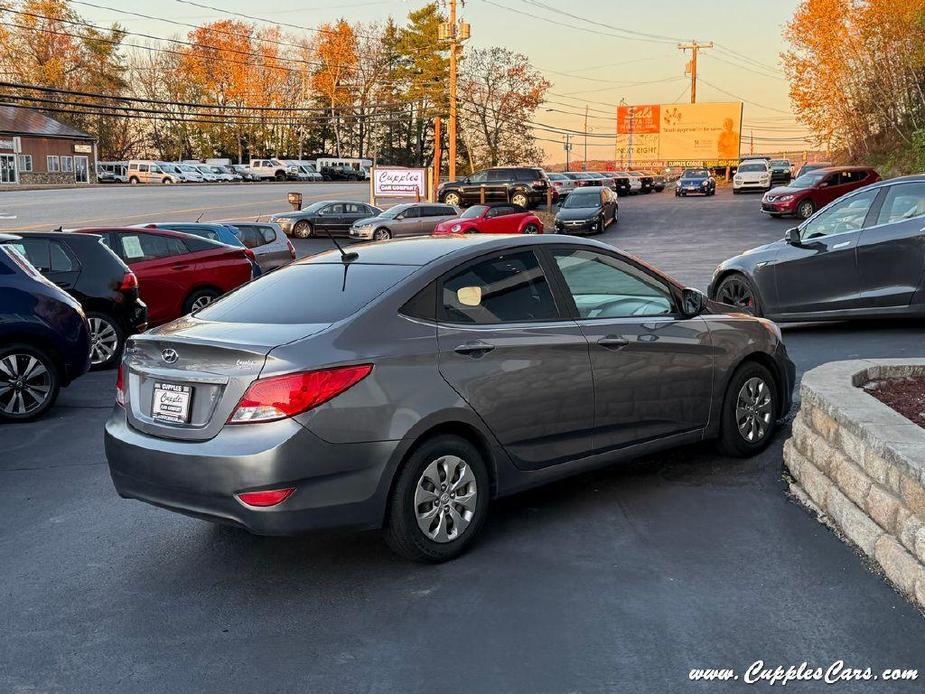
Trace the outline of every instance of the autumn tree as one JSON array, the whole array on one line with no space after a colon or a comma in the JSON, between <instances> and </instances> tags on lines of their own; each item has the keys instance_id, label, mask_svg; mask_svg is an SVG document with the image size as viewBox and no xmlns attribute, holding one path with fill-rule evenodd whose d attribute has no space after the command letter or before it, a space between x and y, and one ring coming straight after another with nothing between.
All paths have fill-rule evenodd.
<instances>
[{"instance_id":1,"label":"autumn tree","mask_svg":"<svg viewBox=\"0 0 925 694\"><path fill-rule=\"evenodd\" d=\"M530 64L525 56L503 48L475 49L468 53L462 66L459 89L462 131L471 170L483 166L519 163L538 163L542 158L542 152L531 133L529 123L543 100L550 83Z\"/></svg>"},{"instance_id":2,"label":"autumn tree","mask_svg":"<svg viewBox=\"0 0 925 694\"><path fill-rule=\"evenodd\" d=\"M352 81L357 61L357 51L356 34L349 23L342 19L333 25L325 24L320 27L320 36L315 51L316 60L320 63L312 75L312 86L324 99L330 111L331 125L333 129L337 156L342 156L341 115L343 108L351 103L352 95Z\"/></svg>"},{"instance_id":3,"label":"autumn tree","mask_svg":"<svg viewBox=\"0 0 925 694\"><path fill-rule=\"evenodd\" d=\"M791 83L790 96L797 115L812 131L819 142L846 159L863 158L900 171L921 168L925 163L925 150L916 161L917 143L925 143L925 0L803 0L783 33L791 48L782 55L785 70Z\"/></svg>"}]
</instances>

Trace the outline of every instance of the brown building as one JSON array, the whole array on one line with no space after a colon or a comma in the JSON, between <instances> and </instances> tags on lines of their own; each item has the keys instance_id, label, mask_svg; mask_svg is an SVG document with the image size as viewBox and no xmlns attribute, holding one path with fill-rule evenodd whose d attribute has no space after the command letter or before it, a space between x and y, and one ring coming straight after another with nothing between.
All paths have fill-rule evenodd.
<instances>
[{"instance_id":1,"label":"brown building","mask_svg":"<svg viewBox=\"0 0 925 694\"><path fill-rule=\"evenodd\" d=\"M31 109L0 105L0 184L90 183L96 181L97 144L95 137Z\"/></svg>"}]
</instances>

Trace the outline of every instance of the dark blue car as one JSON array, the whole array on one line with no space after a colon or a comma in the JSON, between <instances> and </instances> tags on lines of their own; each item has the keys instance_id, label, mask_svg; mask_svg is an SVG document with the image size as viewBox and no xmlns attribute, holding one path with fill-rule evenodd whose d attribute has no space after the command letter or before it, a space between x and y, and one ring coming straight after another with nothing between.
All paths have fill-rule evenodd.
<instances>
[{"instance_id":1,"label":"dark blue car","mask_svg":"<svg viewBox=\"0 0 925 694\"><path fill-rule=\"evenodd\" d=\"M90 336L87 321L78 301L46 279L11 246L0 244L0 420L23 421L38 417L52 406L60 389L87 371L90 365ZM0 241L15 240L14 236L0 235Z\"/></svg>"},{"instance_id":2,"label":"dark blue car","mask_svg":"<svg viewBox=\"0 0 925 694\"><path fill-rule=\"evenodd\" d=\"M172 230L205 238L232 246L246 248L240 237L239 229L231 225L216 223L208 223L168 222L147 224L146 227ZM246 249L246 253L252 264L254 278L259 277L262 271L252 251Z\"/></svg>"}]
</instances>

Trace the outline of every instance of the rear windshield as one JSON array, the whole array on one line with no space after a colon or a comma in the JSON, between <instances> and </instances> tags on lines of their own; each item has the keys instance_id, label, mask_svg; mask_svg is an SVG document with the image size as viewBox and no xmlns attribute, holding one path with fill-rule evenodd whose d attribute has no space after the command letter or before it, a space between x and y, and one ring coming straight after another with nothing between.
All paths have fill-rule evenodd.
<instances>
[{"instance_id":1,"label":"rear windshield","mask_svg":"<svg viewBox=\"0 0 925 694\"><path fill-rule=\"evenodd\" d=\"M205 320L234 323L292 324L330 323L348 317L417 269L416 266L397 265L331 264L291 264L245 286L196 313L197 317Z\"/></svg>"}]
</instances>

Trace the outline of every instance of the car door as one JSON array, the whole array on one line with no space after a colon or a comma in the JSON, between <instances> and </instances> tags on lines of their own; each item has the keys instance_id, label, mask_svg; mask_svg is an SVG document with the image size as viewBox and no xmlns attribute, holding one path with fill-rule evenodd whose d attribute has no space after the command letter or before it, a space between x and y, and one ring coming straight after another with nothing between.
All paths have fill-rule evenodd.
<instances>
[{"instance_id":1,"label":"car door","mask_svg":"<svg viewBox=\"0 0 925 694\"><path fill-rule=\"evenodd\" d=\"M875 211L876 217L861 232L857 248L857 257L860 291L860 302L863 307L907 307L913 296L922 286L925 271L925 181L894 184L882 189L882 200Z\"/></svg>"},{"instance_id":2,"label":"car door","mask_svg":"<svg viewBox=\"0 0 925 694\"><path fill-rule=\"evenodd\" d=\"M332 203L320 209L312 223L316 230L327 231L332 233L336 232L343 216L344 207L344 203Z\"/></svg>"},{"instance_id":3,"label":"car door","mask_svg":"<svg viewBox=\"0 0 925 694\"><path fill-rule=\"evenodd\" d=\"M571 301L570 311L589 343L594 384L595 422L594 448L600 450L611 449L681 433L696 431L706 426L712 398L714 355L708 327L701 317L683 317L677 309L678 296L663 279L616 253L564 245L547 249L560 276L564 293Z\"/></svg>"},{"instance_id":4,"label":"car door","mask_svg":"<svg viewBox=\"0 0 925 694\"><path fill-rule=\"evenodd\" d=\"M507 232L511 224L511 217L516 211L515 207L508 205L499 205L489 209L486 213L484 220L480 226L480 232L494 234Z\"/></svg>"},{"instance_id":5,"label":"car door","mask_svg":"<svg viewBox=\"0 0 925 694\"><path fill-rule=\"evenodd\" d=\"M174 318L182 313L182 306L189 289L196 282L197 266L186 246L177 238L148 232L138 233L125 232L116 235L120 250L119 254L138 278L140 296L149 308L149 324L153 326Z\"/></svg>"},{"instance_id":6,"label":"car door","mask_svg":"<svg viewBox=\"0 0 925 694\"><path fill-rule=\"evenodd\" d=\"M486 190L486 202L509 202L510 190L512 186L512 182L513 172L505 169L489 169L487 173Z\"/></svg>"},{"instance_id":7,"label":"car door","mask_svg":"<svg viewBox=\"0 0 925 694\"><path fill-rule=\"evenodd\" d=\"M458 191L461 196L463 205L479 204L481 200L481 190L483 186L487 186L487 171L480 171L472 174L464 179L458 186ZM486 190L486 201L488 200L487 189Z\"/></svg>"},{"instance_id":8,"label":"car door","mask_svg":"<svg viewBox=\"0 0 925 694\"><path fill-rule=\"evenodd\" d=\"M344 210L337 228L338 232L345 235L349 234L350 227L357 221L370 216L370 211L368 207L361 203L343 203Z\"/></svg>"},{"instance_id":9,"label":"car door","mask_svg":"<svg viewBox=\"0 0 925 694\"><path fill-rule=\"evenodd\" d=\"M447 274L439 283L438 320L439 369L445 379L483 420L520 469L536 469L581 456L590 451L593 433L593 387L587 341L575 322L561 317L550 284L534 250L521 247L514 250L497 252L469 262Z\"/></svg>"},{"instance_id":10,"label":"car door","mask_svg":"<svg viewBox=\"0 0 925 694\"><path fill-rule=\"evenodd\" d=\"M255 231L260 234L262 241L259 247L263 253L262 258L268 269L276 268L289 263L292 259L292 255L283 233L273 226L265 224L254 225Z\"/></svg>"},{"instance_id":11,"label":"car door","mask_svg":"<svg viewBox=\"0 0 925 694\"><path fill-rule=\"evenodd\" d=\"M20 239L9 244L16 248L37 270L52 282L71 293L79 275L80 266L75 256L59 242L54 242L49 239L22 237Z\"/></svg>"},{"instance_id":12,"label":"car door","mask_svg":"<svg viewBox=\"0 0 925 694\"><path fill-rule=\"evenodd\" d=\"M773 268L779 304L776 308L771 307L774 313L805 313L852 309L859 307L860 303L857 245L879 189L870 189L851 194L817 213L790 234L798 237L784 247L773 262Z\"/></svg>"},{"instance_id":13,"label":"car door","mask_svg":"<svg viewBox=\"0 0 925 694\"><path fill-rule=\"evenodd\" d=\"M424 208L421 206L410 206L401 213L400 218L396 218L391 226L392 233L394 237L409 236L416 236L421 234L422 224L422 220L421 213Z\"/></svg>"}]
</instances>

